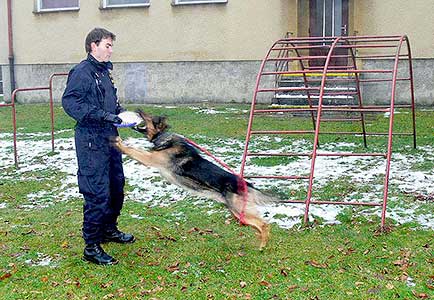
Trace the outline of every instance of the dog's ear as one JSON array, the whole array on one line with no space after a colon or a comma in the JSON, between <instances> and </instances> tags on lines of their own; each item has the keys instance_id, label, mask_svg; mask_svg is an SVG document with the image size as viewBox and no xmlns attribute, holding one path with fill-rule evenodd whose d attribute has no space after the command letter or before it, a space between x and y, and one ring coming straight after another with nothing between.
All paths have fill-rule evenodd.
<instances>
[{"instance_id":1,"label":"dog's ear","mask_svg":"<svg viewBox=\"0 0 434 300\"><path fill-rule=\"evenodd\" d=\"M156 128L158 132L163 132L170 127L169 126L167 123L167 117L165 116L154 116L152 119L153 124L155 128Z\"/></svg>"}]
</instances>

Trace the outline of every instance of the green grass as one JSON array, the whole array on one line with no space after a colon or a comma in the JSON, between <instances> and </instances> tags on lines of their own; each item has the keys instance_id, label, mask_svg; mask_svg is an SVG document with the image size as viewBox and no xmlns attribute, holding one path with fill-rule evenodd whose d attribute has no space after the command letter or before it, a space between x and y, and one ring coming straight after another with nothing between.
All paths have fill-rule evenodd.
<instances>
[{"instance_id":1,"label":"green grass","mask_svg":"<svg viewBox=\"0 0 434 300\"><path fill-rule=\"evenodd\" d=\"M388 233L378 233L379 217L359 215L360 207L347 207L338 217L342 224L321 226L322 221L319 217L310 227L295 226L291 229L283 229L273 224L270 244L262 251L258 251L254 231L238 224L220 204L193 205L194 198L176 202L169 206L155 207L131 201L125 203L120 221L121 229L135 234L137 241L131 245L104 245L105 250L120 260L119 265L108 267L95 266L81 261L83 242L81 237L82 203L81 198L72 198L65 202L56 201L56 195L42 196L30 204L27 195L49 190L61 183L66 174L51 171L15 173L12 165L0 169L10 175L0 181L0 204L6 203L6 207L0 209L0 299L257 299L419 299L433 295L434 277L434 230L421 229L415 222L397 226L388 218ZM246 105L213 106L223 113L212 115L199 114L187 106L171 109L161 107L145 106L147 112L167 115L173 131L192 137L200 143L208 138L233 138L243 140L247 124ZM17 105L17 121L20 133L50 132L48 105ZM343 177L331 181L318 192L318 197L337 198L353 193L355 187L365 193L367 187L351 186L351 178ZM434 111L417 111L418 145L434 145L433 127ZM291 129L298 129L312 125L310 120L302 118L266 117L258 120L255 126L277 127L283 124ZM410 137L394 139L394 148L397 153L418 155L420 150L411 148ZM56 131L73 128L74 122L56 105ZM363 149L361 139L335 135L322 138L322 144L348 141ZM0 133L12 132L9 108L0 109ZM391 195L398 201L410 206L417 200L415 195L403 194L391 186ZM370 130L385 130L388 120L381 116L372 116ZM408 130L408 115L396 114L396 130ZM369 151L376 151L384 146L384 139L368 138ZM424 161L411 167L415 170L426 171L433 167L432 162ZM424 213L433 212L434 204L429 198L419 209ZM260 165L287 163L290 159L271 159L271 162L259 160ZM349 129L342 124L327 124L330 130ZM72 137L71 130L56 134L56 138ZM130 130L122 129L121 136L139 136ZM52 259L48 266L34 265L45 258ZM275 147L267 142L258 141L257 147ZM292 190L291 194L304 196L304 191ZM279 195L279 190L274 186L271 191ZM131 215L139 215L144 219L135 219ZM218 212L208 215L209 209ZM137 106L127 106L131 111ZM312 139L308 136L300 136L308 140Z\"/></svg>"}]
</instances>

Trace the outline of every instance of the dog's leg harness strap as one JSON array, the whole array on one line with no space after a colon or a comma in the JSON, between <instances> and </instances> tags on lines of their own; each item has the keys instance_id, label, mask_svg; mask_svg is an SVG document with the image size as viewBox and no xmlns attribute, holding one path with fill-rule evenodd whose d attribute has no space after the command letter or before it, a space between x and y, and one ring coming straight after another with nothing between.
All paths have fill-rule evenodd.
<instances>
[{"instance_id":1,"label":"dog's leg harness strap","mask_svg":"<svg viewBox=\"0 0 434 300\"><path fill-rule=\"evenodd\" d=\"M212 158L221 165L234 175L237 177L237 184L238 192L243 198L243 203L241 211L238 218L240 223L244 225L248 224L247 223L245 219L245 211L247 206L248 198L248 193L247 184L243 177L236 173L226 164L222 161L217 158L211 153L207 150L189 139L185 138L186 141L190 144L206 154Z\"/></svg>"},{"instance_id":2,"label":"dog's leg harness strap","mask_svg":"<svg viewBox=\"0 0 434 300\"><path fill-rule=\"evenodd\" d=\"M239 217L239 222L244 225L247 225L247 223L245 219L245 212L247 204L248 198L248 193L247 184L246 182L241 176L237 175L237 177L238 191L239 191L243 198L243 204Z\"/></svg>"}]
</instances>

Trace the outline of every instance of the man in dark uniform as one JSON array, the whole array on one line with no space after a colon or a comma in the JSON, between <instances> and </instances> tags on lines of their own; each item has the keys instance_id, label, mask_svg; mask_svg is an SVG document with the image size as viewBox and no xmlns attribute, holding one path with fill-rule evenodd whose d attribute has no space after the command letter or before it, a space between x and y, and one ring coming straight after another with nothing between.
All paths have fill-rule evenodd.
<instances>
[{"instance_id":1,"label":"man in dark uniform","mask_svg":"<svg viewBox=\"0 0 434 300\"><path fill-rule=\"evenodd\" d=\"M86 36L85 47L88 57L70 70L67 85L62 98L62 105L66 113L77 121L75 129L75 142L78 165L78 184L80 193L84 196L82 235L86 244L84 251L83 259L98 264L109 265L119 262L103 250L100 244L104 242L131 243L135 241L134 236L117 230L117 219L120 214L124 199L124 188L125 180L123 172L121 154L110 145L110 138L118 135L117 126L123 120L117 115L124 110L119 104L111 75L112 65L110 59L115 38L114 34L102 28L95 28Z\"/></svg>"}]
</instances>

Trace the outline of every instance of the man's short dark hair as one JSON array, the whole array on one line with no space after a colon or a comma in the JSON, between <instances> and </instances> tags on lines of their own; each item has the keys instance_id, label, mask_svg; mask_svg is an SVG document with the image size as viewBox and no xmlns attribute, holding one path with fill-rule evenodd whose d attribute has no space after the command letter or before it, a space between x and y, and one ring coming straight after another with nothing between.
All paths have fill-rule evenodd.
<instances>
[{"instance_id":1,"label":"man's short dark hair","mask_svg":"<svg viewBox=\"0 0 434 300\"><path fill-rule=\"evenodd\" d=\"M94 29L90 31L86 37L85 44L85 49L87 53L91 53L91 42L95 42L97 46L103 38L104 39L111 38L114 42L117 36L113 33L103 28L94 28Z\"/></svg>"}]
</instances>

